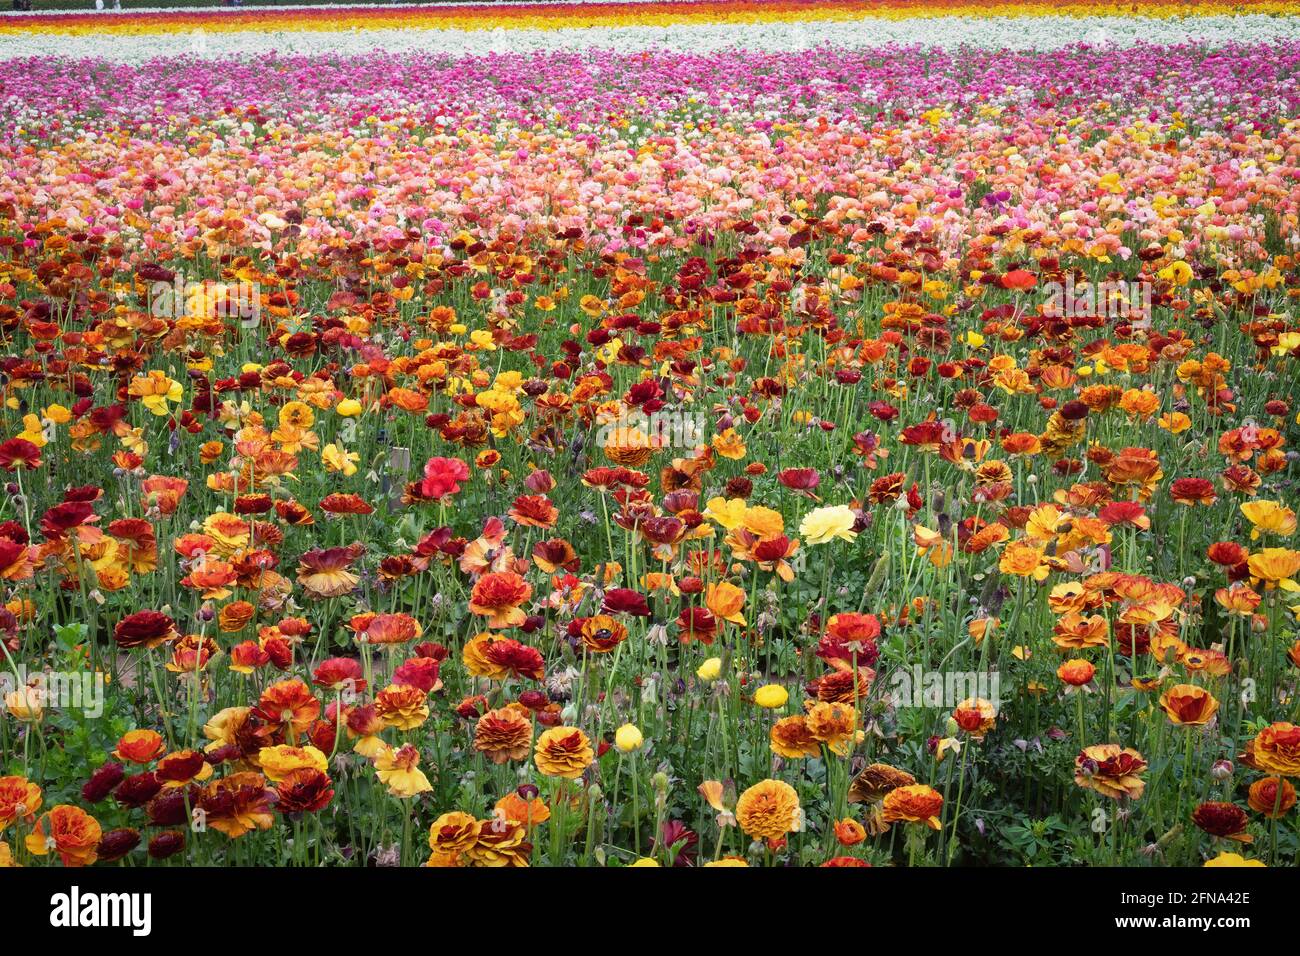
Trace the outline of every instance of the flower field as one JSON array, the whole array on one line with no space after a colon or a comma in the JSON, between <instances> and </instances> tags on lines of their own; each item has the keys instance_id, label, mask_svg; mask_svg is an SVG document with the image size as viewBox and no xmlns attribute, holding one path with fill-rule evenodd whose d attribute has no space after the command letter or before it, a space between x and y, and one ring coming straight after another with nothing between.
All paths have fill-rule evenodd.
<instances>
[{"instance_id":1,"label":"flower field","mask_svg":"<svg viewBox=\"0 0 1300 956\"><path fill-rule=\"evenodd\" d=\"M0 469L0 866L1289 866L1300 856L1300 565L1295 508L1300 437L1300 4L1275 2L991 3L951 0L623 2L53 13L0 16Z\"/></svg>"}]
</instances>

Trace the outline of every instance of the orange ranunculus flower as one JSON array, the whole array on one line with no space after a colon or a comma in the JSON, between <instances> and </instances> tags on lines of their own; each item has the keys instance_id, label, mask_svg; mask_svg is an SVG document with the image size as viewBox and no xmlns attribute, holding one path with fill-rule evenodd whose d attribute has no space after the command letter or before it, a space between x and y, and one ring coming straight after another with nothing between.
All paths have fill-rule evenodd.
<instances>
[{"instance_id":1,"label":"orange ranunculus flower","mask_svg":"<svg viewBox=\"0 0 1300 956\"><path fill-rule=\"evenodd\" d=\"M311 769L323 772L328 771L328 760L323 752L314 746L296 747L284 745L261 748L257 755L257 764L265 776L272 782L279 783L286 779L290 773L302 769Z\"/></svg>"},{"instance_id":2,"label":"orange ranunculus flower","mask_svg":"<svg viewBox=\"0 0 1300 956\"><path fill-rule=\"evenodd\" d=\"M174 514L181 498L186 492L189 483L186 479L163 476L150 476L141 482L143 502L146 508L156 508L161 515L166 516Z\"/></svg>"},{"instance_id":3,"label":"orange ranunculus flower","mask_svg":"<svg viewBox=\"0 0 1300 956\"><path fill-rule=\"evenodd\" d=\"M915 822L922 823L934 830L939 830L941 826L938 815L942 807L943 797L937 790L925 784L913 784L895 788L886 794L883 801L883 817L886 823L905 822Z\"/></svg>"},{"instance_id":4,"label":"orange ranunculus flower","mask_svg":"<svg viewBox=\"0 0 1300 956\"><path fill-rule=\"evenodd\" d=\"M727 582L719 582L708 585L705 602L708 609L717 617L743 626L747 623L742 611L745 599L745 592L740 588Z\"/></svg>"},{"instance_id":5,"label":"orange ranunculus flower","mask_svg":"<svg viewBox=\"0 0 1300 956\"><path fill-rule=\"evenodd\" d=\"M806 757L816 757L821 754L820 743L812 734L808 728L806 719L802 714L783 718L777 721L770 730L770 745L773 752L782 757L789 759L796 759Z\"/></svg>"},{"instance_id":6,"label":"orange ranunculus flower","mask_svg":"<svg viewBox=\"0 0 1300 956\"><path fill-rule=\"evenodd\" d=\"M230 649L230 660L229 669L233 672L245 675L251 674L270 663L271 657L268 651L257 642L249 640L241 642Z\"/></svg>"},{"instance_id":7,"label":"orange ranunculus flower","mask_svg":"<svg viewBox=\"0 0 1300 956\"><path fill-rule=\"evenodd\" d=\"M356 634L358 641L378 645L407 643L422 636L423 630L419 622L406 613L367 613L351 617L349 624Z\"/></svg>"},{"instance_id":8,"label":"orange ranunculus flower","mask_svg":"<svg viewBox=\"0 0 1300 956\"><path fill-rule=\"evenodd\" d=\"M581 622L580 633L581 641L585 650L592 653L605 653L613 650L628 637L628 629L625 625L610 615L598 614L587 618Z\"/></svg>"},{"instance_id":9,"label":"orange ranunculus flower","mask_svg":"<svg viewBox=\"0 0 1300 956\"><path fill-rule=\"evenodd\" d=\"M1285 722L1276 722L1262 729L1248 744L1241 760L1247 765L1267 773L1290 777L1300 776L1300 726Z\"/></svg>"},{"instance_id":10,"label":"orange ranunculus flower","mask_svg":"<svg viewBox=\"0 0 1300 956\"><path fill-rule=\"evenodd\" d=\"M202 753L194 750L180 750L167 755L158 762L154 772L158 780L163 783L164 787L173 789L209 779L212 774L212 766L206 762Z\"/></svg>"},{"instance_id":11,"label":"orange ranunculus flower","mask_svg":"<svg viewBox=\"0 0 1300 956\"><path fill-rule=\"evenodd\" d=\"M324 809L335 796L331 781L325 772L311 767L301 767L287 773L283 779L277 782L276 793L276 809L283 814L302 813L314 813Z\"/></svg>"},{"instance_id":12,"label":"orange ranunculus flower","mask_svg":"<svg viewBox=\"0 0 1300 956\"><path fill-rule=\"evenodd\" d=\"M1064 683L1073 687L1078 687L1088 684L1095 674L1096 668L1091 662L1083 659L1071 659L1061 664L1057 670L1058 678Z\"/></svg>"},{"instance_id":13,"label":"orange ranunculus flower","mask_svg":"<svg viewBox=\"0 0 1300 956\"><path fill-rule=\"evenodd\" d=\"M873 763L864 768L852 781L847 797L848 803L866 803L873 804L881 800L891 790L917 783L912 774L883 763Z\"/></svg>"},{"instance_id":14,"label":"orange ranunculus flower","mask_svg":"<svg viewBox=\"0 0 1300 956\"><path fill-rule=\"evenodd\" d=\"M587 736L583 731L575 727L559 726L547 730L538 738L535 748L535 761L539 771L547 776L571 779L577 779L593 761L594 754Z\"/></svg>"},{"instance_id":15,"label":"orange ranunculus flower","mask_svg":"<svg viewBox=\"0 0 1300 956\"><path fill-rule=\"evenodd\" d=\"M545 662L540 652L516 640L484 632L476 636L466 643L462 653L462 660L468 672L474 676L503 680L513 676L539 680L543 677Z\"/></svg>"},{"instance_id":16,"label":"orange ranunculus flower","mask_svg":"<svg viewBox=\"0 0 1300 956\"><path fill-rule=\"evenodd\" d=\"M862 824L851 818L845 818L835 823L834 830L837 840L841 845L846 847L856 845L866 839L866 831Z\"/></svg>"},{"instance_id":17,"label":"orange ranunculus flower","mask_svg":"<svg viewBox=\"0 0 1300 956\"><path fill-rule=\"evenodd\" d=\"M873 614L865 614L853 612L847 612L832 615L826 624L826 634L833 642L851 646L847 648L852 652L852 645L857 643L859 652L879 637L881 630L880 620Z\"/></svg>"},{"instance_id":18,"label":"orange ranunculus flower","mask_svg":"<svg viewBox=\"0 0 1300 956\"><path fill-rule=\"evenodd\" d=\"M128 732L121 737L113 754L119 759L143 765L150 763L162 755L166 746L163 737L155 731L147 729L136 729Z\"/></svg>"},{"instance_id":19,"label":"orange ranunculus flower","mask_svg":"<svg viewBox=\"0 0 1300 956\"><path fill-rule=\"evenodd\" d=\"M802 824L800 807L797 794L793 787L782 781L768 778L750 787L740 795L735 810L736 819L745 834L755 839L778 840L800 828Z\"/></svg>"},{"instance_id":20,"label":"orange ranunculus flower","mask_svg":"<svg viewBox=\"0 0 1300 956\"><path fill-rule=\"evenodd\" d=\"M1087 788L1114 799L1125 797L1136 799L1141 797L1146 783L1138 776L1146 769L1147 763L1135 749L1124 748L1117 744L1101 744L1084 748L1075 761L1075 781L1077 785Z\"/></svg>"},{"instance_id":21,"label":"orange ranunculus flower","mask_svg":"<svg viewBox=\"0 0 1300 956\"><path fill-rule=\"evenodd\" d=\"M1156 452L1146 448L1124 448L1110 462L1106 469L1106 478L1116 488L1136 487L1140 500L1148 500L1163 475L1159 458Z\"/></svg>"},{"instance_id":22,"label":"orange ranunculus flower","mask_svg":"<svg viewBox=\"0 0 1300 956\"><path fill-rule=\"evenodd\" d=\"M480 717L475 727L474 748L496 764L501 764L511 760L522 760L526 758L532 743L533 726L528 709L516 702L505 707L489 711Z\"/></svg>"},{"instance_id":23,"label":"orange ranunculus flower","mask_svg":"<svg viewBox=\"0 0 1300 956\"><path fill-rule=\"evenodd\" d=\"M1093 647L1105 647L1108 642L1108 626L1105 617L1098 615L1085 616L1077 613L1067 613L1059 619L1053 630L1053 643L1062 648L1078 650Z\"/></svg>"},{"instance_id":24,"label":"orange ranunculus flower","mask_svg":"<svg viewBox=\"0 0 1300 956\"><path fill-rule=\"evenodd\" d=\"M1050 567L1045 560L1043 551L1026 541L1016 541L1007 545L999 561L999 569L1002 573L1022 577L1032 577L1037 581L1043 581L1050 572Z\"/></svg>"},{"instance_id":25,"label":"orange ranunculus flower","mask_svg":"<svg viewBox=\"0 0 1300 956\"><path fill-rule=\"evenodd\" d=\"M273 727L286 726L294 735L304 733L319 716L321 707L320 701L313 696L309 688L302 680L295 678L278 682L265 688L258 702L255 715Z\"/></svg>"},{"instance_id":26,"label":"orange ranunculus flower","mask_svg":"<svg viewBox=\"0 0 1300 956\"><path fill-rule=\"evenodd\" d=\"M517 524L529 527L552 528L559 516L558 508L544 495L520 495L514 501L507 513Z\"/></svg>"},{"instance_id":27,"label":"orange ranunculus flower","mask_svg":"<svg viewBox=\"0 0 1300 956\"><path fill-rule=\"evenodd\" d=\"M425 411L428 407L428 398L423 394L414 390L400 387L396 387L389 390L384 397L385 401L407 412L416 413Z\"/></svg>"},{"instance_id":28,"label":"orange ranunculus flower","mask_svg":"<svg viewBox=\"0 0 1300 956\"><path fill-rule=\"evenodd\" d=\"M1239 507L1241 512L1253 525L1251 540L1257 540L1263 532L1286 537L1294 534L1297 528L1297 518L1295 512L1278 501L1262 500L1243 502Z\"/></svg>"},{"instance_id":29,"label":"orange ranunculus flower","mask_svg":"<svg viewBox=\"0 0 1300 956\"><path fill-rule=\"evenodd\" d=\"M19 820L31 821L42 804L42 792L40 787L21 776L0 776L0 833Z\"/></svg>"},{"instance_id":30,"label":"orange ranunculus flower","mask_svg":"<svg viewBox=\"0 0 1300 956\"><path fill-rule=\"evenodd\" d=\"M222 608L218 615L218 625L222 633L236 633L243 629L256 614L256 609L251 603L244 601L236 601Z\"/></svg>"},{"instance_id":31,"label":"orange ranunculus flower","mask_svg":"<svg viewBox=\"0 0 1300 956\"><path fill-rule=\"evenodd\" d=\"M391 684L376 695L375 702L376 713L386 726L405 731L420 727L429 717L429 710L426 692L419 686Z\"/></svg>"},{"instance_id":32,"label":"orange ranunculus flower","mask_svg":"<svg viewBox=\"0 0 1300 956\"><path fill-rule=\"evenodd\" d=\"M1295 787L1283 777L1274 776L1261 779L1251 785L1248 792L1248 802L1252 809L1267 817L1282 817L1296 805L1297 798Z\"/></svg>"},{"instance_id":33,"label":"orange ranunculus flower","mask_svg":"<svg viewBox=\"0 0 1300 956\"><path fill-rule=\"evenodd\" d=\"M1168 689L1160 699L1160 704L1172 723L1179 725L1201 726L1207 723L1217 712L1220 703L1209 692L1199 686L1188 684L1178 684Z\"/></svg>"},{"instance_id":34,"label":"orange ranunculus flower","mask_svg":"<svg viewBox=\"0 0 1300 956\"><path fill-rule=\"evenodd\" d=\"M772 539L782 534L784 526L784 519L780 512L763 506L748 506L743 513L742 524L744 528L762 540Z\"/></svg>"},{"instance_id":35,"label":"orange ranunculus flower","mask_svg":"<svg viewBox=\"0 0 1300 956\"><path fill-rule=\"evenodd\" d=\"M469 606L473 614L488 617L488 628L499 628L516 627L524 623L527 616L521 607L532 596L532 588L521 576L513 572L493 572L482 575L475 584L472 591Z\"/></svg>"},{"instance_id":36,"label":"orange ranunculus flower","mask_svg":"<svg viewBox=\"0 0 1300 956\"><path fill-rule=\"evenodd\" d=\"M168 671L185 675L192 675L196 672L203 670L214 655L219 652L219 646L213 638L193 634L182 637L172 645L172 658L165 665Z\"/></svg>"},{"instance_id":37,"label":"orange ranunculus flower","mask_svg":"<svg viewBox=\"0 0 1300 956\"><path fill-rule=\"evenodd\" d=\"M46 856L52 847L59 855L65 867L78 867L93 864L98 857L98 849L102 834L101 826L93 817L80 808L71 805L61 804L54 807L36 823L34 831L26 837L26 847L33 855Z\"/></svg>"},{"instance_id":38,"label":"orange ranunculus flower","mask_svg":"<svg viewBox=\"0 0 1300 956\"><path fill-rule=\"evenodd\" d=\"M514 823L522 824L530 829L545 822L550 819L550 810L545 801L538 797L527 800L516 791L513 791L497 801L493 808L499 813L504 815L506 819Z\"/></svg>"},{"instance_id":39,"label":"orange ranunculus flower","mask_svg":"<svg viewBox=\"0 0 1300 956\"><path fill-rule=\"evenodd\" d=\"M298 581L312 597L323 598L336 597L351 593L360 581L359 577L350 570L350 565L358 556L357 551L349 547L335 547L330 549L309 551L300 556L297 572Z\"/></svg>"},{"instance_id":40,"label":"orange ranunculus flower","mask_svg":"<svg viewBox=\"0 0 1300 956\"><path fill-rule=\"evenodd\" d=\"M577 571L580 565L579 559L571 543L561 537L538 542L532 549L532 559L539 569L548 574L553 574L562 568L570 572Z\"/></svg>"},{"instance_id":41,"label":"orange ranunculus flower","mask_svg":"<svg viewBox=\"0 0 1300 956\"><path fill-rule=\"evenodd\" d=\"M1247 617L1252 617L1262 601L1262 596L1246 584L1238 582L1233 584L1226 588L1218 588L1215 593L1215 601L1228 612Z\"/></svg>"},{"instance_id":42,"label":"orange ranunculus flower","mask_svg":"<svg viewBox=\"0 0 1300 956\"><path fill-rule=\"evenodd\" d=\"M817 740L827 745L831 751L843 756L863 737L863 732L857 730L857 714L854 707L844 703L819 701L809 707L806 719L809 733Z\"/></svg>"}]
</instances>

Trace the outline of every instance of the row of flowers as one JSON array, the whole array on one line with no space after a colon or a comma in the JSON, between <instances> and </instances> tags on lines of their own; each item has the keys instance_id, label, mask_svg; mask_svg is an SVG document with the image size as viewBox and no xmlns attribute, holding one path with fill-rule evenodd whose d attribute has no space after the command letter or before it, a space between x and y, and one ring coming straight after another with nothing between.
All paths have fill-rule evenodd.
<instances>
[{"instance_id":1,"label":"row of flowers","mask_svg":"<svg viewBox=\"0 0 1300 956\"><path fill-rule=\"evenodd\" d=\"M1294 15L1298 5L1284 0L1141 0L1137 2L1018 0L979 5L966 0L657 0L624 2L567 4L551 3L505 3L399 6L226 9L222 8L117 13L110 18L91 12L7 16L0 20L0 34L25 32L104 35L171 32L197 28L213 31L341 31L386 28L460 30L511 28L549 29L722 23L735 24L833 21L841 24L854 21L946 17L1035 17L1039 16L1175 18L1248 14Z\"/></svg>"},{"instance_id":2,"label":"row of flowers","mask_svg":"<svg viewBox=\"0 0 1300 956\"><path fill-rule=\"evenodd\" d=\"M740 24L713 22L561 28L413 29L395 27L304 30L274 24L254 29L214 30L202 23L163 31L106 34L96 31L60 34L57 40L62 57L138 63L159 59L252 60L271 54L319 57L355 56L375 51L434 54L455 57L598 50L702 52L719 51L804 51L814 48L880 49L893 47L959 50L973 48L1001 51L1074 49L1081 43L1115 52L1154 43L1223 45L1293 41L1300 33L1295 16L1252 14L1171 18L1041 15L1033 19L969 15L942 18L862 19L849 24L827 20L770 21ZM0 32L0 61L43 56L49 50L53 35L40 31Z\"/></svg>"}]
</instances>

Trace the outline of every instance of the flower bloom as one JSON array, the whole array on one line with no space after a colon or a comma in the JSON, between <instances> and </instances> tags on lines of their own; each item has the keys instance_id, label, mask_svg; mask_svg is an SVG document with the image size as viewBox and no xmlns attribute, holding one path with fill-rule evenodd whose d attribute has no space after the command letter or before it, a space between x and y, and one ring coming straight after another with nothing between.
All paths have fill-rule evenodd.
<instances>
[{"instance_id":1,"label":"flower bloom","mask_svg":"<svg viewBox=\"0 0 1300 956\"><path fill-rule=\"evenodd\" d=\"M1192 813L1192 819L1198 828L1212 836L1244 843L1252 843L1252 837L1244 831L1248 822L1248 816L1244 810L1230 802L1202 802Z\"/></svg>"},{"instance_id":2,"label":"flower bloom","mask_svg":"<svg viewBox=\"0 0 1300 956\"><path fill-rule=\"evenodd\" d=\"M1245 858L1234 852L1225 851L1206 861L1203 866L1207 868L1230 867L1263 867L1267 865L1259 860Z\"/></svg>"},{"instance_id":3,"label":"flower bloom","mask_svg":"<svg viewBox=\"0 0 1300 956\"><path fill-rule=\"evenodd\" d=\"M1285 722L1276 722L1260 731L1247 745L1242 761L1252 767L1267 773L1288 777L1300 777L1300 726Z\"/></svg>"},{"instance_id":4,"label":"flower bloom","mask_svg":"<svg viewBox=\"0 0 1300 956\"><path fill-rule=\"evenodd\" d=\"M398 748L386 747L374 758L374 765L378 778L387 788L390 795L400 798L409 798L432 789L430 782L419 768L419 751L409 743Z\"/></svg>"},{"instance_id":5,"label":"flower bloom","mask_svg":"<svg viewBox=\"0 0 1300 956\"><path fill-rule=\"evenodd\" d=\"M594 754L587 736L582 730L572 727L560 726L548 729L537 740L534 753L535 761L539 771L546 776L577 780L592 762Z\"/></svg>"},{"instance_id":6,"label":"flower bloom","mask_svg":"<svg viewBox=\"0 0 1300 956\"><path fill-rule=\"evenodd\" d=\"M883 816L886 823L905 822L915 822L922 823L934 830L939 830L941 826L938 815L942 807L943 801L942 795L932 787L921 784L914 784L899 787L890 791L885 795L883 803Z\"/></svg>"},{"instance_id":7,"label":"flower bloom","mask_svg":"<svg viewBox=\"0 0 1300 956\"><path fill-rule=\"evenodd\" d=\"M629 723L619 727L615 734L615 745L622 753L629 753L637 750L642 746L643 738L640 729Z\"/></svg>"},{"instance_id":8,"label":"flower bloom","mask_svg":"<svg viewBox=\"0 0 1300 956\"><path fill-rule=\"evenodd\" d=\"M521 576L513 572L485 573L474 585L468 607L472 613L489 618L487 624L489 628L517 627L524 623L527 616L520 606L529 600L532 595L532 588Z\"/></svg>"},{"instance_id":9,"label":"flower bloom","mask_svg":"<svg viewBox=\"0 0 1300 956\"><path fill-rule=\"evenodd\" d=\"M754 704L767 709L778 709L786 705L789 696L788 691L782 686L778 684L769 684L761 687L754 693Z\"/></svg>"},{"instance_id":10,"label":"flower bloom","mask_svg":"<svg viewBox=\"0 0 1300 956\"><path fill-rule=\"evenodd\" d=\"M52 848L58 853L64 866L75 867L92 865L97 859L102 833L101 825L90 815L78 807L62 804L53 807L49 813L41 817L25 841L28 851L34 855L46 856Z\"/></svg>"},{"instance_id":11,"label":"flower bloom","mask_svg":"<svg viewBox=\"0 0 1300 956\"><path fill-rule=\"evenodd\" d=\"M1114 799L1125 797L1136 799L1141 797L1145 784L1139 775L1147 768L1147 763L1136 750L1115 744L1104 744L1085 747L1075 760L1075 784Z\"/></svg>"},{"instance_id":12,"label":"flower bloom","mask_svg":"<svg viewBox=\"0 0 1300 956\"><path fill-rule=\"evenodd\" d=\"M1172 723L1179 725L1201 726L1207 723L1217 712L1219 704L1216 698L1203 688L1188 684L1178 684L1166 691L1160 699L1160 705Z\"/></svg>"},{"instance_id":13,"label":"flower bloom","mask_svg":"<svg viewBox=\"0 0 1300 956\"><path fill-rule=\"evenodd\" d=\"M1096 672L1095 666L1089 661L1082 659L1070 659L1060 665L1057 670L1058 677L1067 685L1078 687L1088 684L1093 678Z\"/></svg>"},{"instance_id":14,"label":"flower bloom","mask_svg":"<svg viewBox=\"0 0 1300 956\"><path fill-rule=\"evenodd\" d=\"M40 787L23 777L17 775L0 777L0 833L19 820L31 821L42 804L42 792Z\"/></svg>"},{"instance_id":15,"label":"flower bloom","mask_svg":"<svg viewBox=\"0 0 1300 956\"><path fill-rule=\"evenodd\" d=\"M1252 809L1268 818L1285 816L1296 804L1297 799L1295 787L1285 778L1273 776L1261 779L1251 784L1248 793L1248 802Z\"/></svg>"},{"instance_id":16,"label":"flower bloom","mask_svg":"<svg viewBox=\"0 0 1300 956\"><path fill-rule=\"evenodd\" d=\"M740 795L735 810L736 820L745 834L756 839L777 840L796 830L799 825L800 806L797 794L793 787L782 781L769 778L751 786Z\"/></svg>"},{"instance_id":17,"label":"flower bloom","mask_svg":"<svg viewBox=\"0 0 1300 956\"><path fill-rule=\"evenodd\" d=\"M527 757L532 745L533 725L528 709L520 704L514 703L502 708L488 711L478 721L475 727L473 747L495 764L500 764L513 760L521 760Z\"/></svg>"},{"instance_id":18,"label":"flower bloom","mask_svg":"<svg viewBox=\"0 0 1300 956\"><path fill-rule=\"evenodd\" d=\"M855 513L846 505L834 505L814 509L804 516L799 527L799 532L807 543L813 545L826 543L836 539L852 542L856 537L855 527L857 519Z\"/></svg>"},{"instance_id":19,"label":"flower bloom","mask_svg":"<svg viewBox=\"0 0 1300 956\"><path fill-rule=\"evenodd\" d=\"M138 376L131 381L128 392L133 397L141 399L141 403L156 416L166 416L169 412L169 403L179 403L184 395L181 383L171 379L163 371L155 369L142 376Z\"/></svg>"}]
</instances>

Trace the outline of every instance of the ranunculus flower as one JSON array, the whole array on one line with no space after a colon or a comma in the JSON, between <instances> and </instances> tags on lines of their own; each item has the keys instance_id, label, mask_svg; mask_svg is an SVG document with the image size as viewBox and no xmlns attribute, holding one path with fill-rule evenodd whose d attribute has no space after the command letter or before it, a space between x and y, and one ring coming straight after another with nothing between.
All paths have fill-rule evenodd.
<instances>
[{"instance_id":1,"label":"ranunculus flower","mask_svg":"<svg viewBox=\"0 0 1300 956\"><path fill-rule=\"evenodd\" d=\"M805 515L800 524L799 531L808 545L823 544L836 539L853 541L856 536L854 529L857 519L852 509L844 505L835 505L817 508Z\"/></svg>"},{"instance_id":2,"label":"ranunculus flower","mask_svg":"<svg viewBox=\"0 0 1300 956\"><path fill-rule=\"evenodd\" d=\"M538 738L535 748L535 761L539 771L547 776L571 779L578 779L595 757L587 736L582 730L572 727L560 726L548 729Z\"/></svg>"},{"instance_id":3,"label":"ranunculus flower","mask_svg":"<svg viewBox=\"0 0 1300 956\"><path fill-rule=\"evenodd\" d=\"M913 822L922 823L934 830L939 830L941 826L938 815L943 805L943 797L936 789L923 784L914 784L897 787L885 794L883 802L883 818L886 823L905 822Z\"/></svg>"},{"instance_id":4,"label":"ranunculus flower","mask_svg":"<svg viewBox=\"0 0 1300 956\"><path fill-rule=\"evenodd\" d=\"M793 787L783 781L772 779L766 779L746 789L739 797L735 810L736 821L746 835L756 839L778 840L801 827L801 811L798 796Z\"/></svg>"},{"instance_id":5,"label":"ranunculus flower","mask_svg":"<svg viewBox=\"0 0 1300 956\"><path fill-rule=\"evenodd\" d=\"M458 458L434 457L425 463L421 485L421 493L428 499L441 499L457 493L461 490L461 483L469 480L471 474L468 465Z\"/></svg>"}]
</instances>

